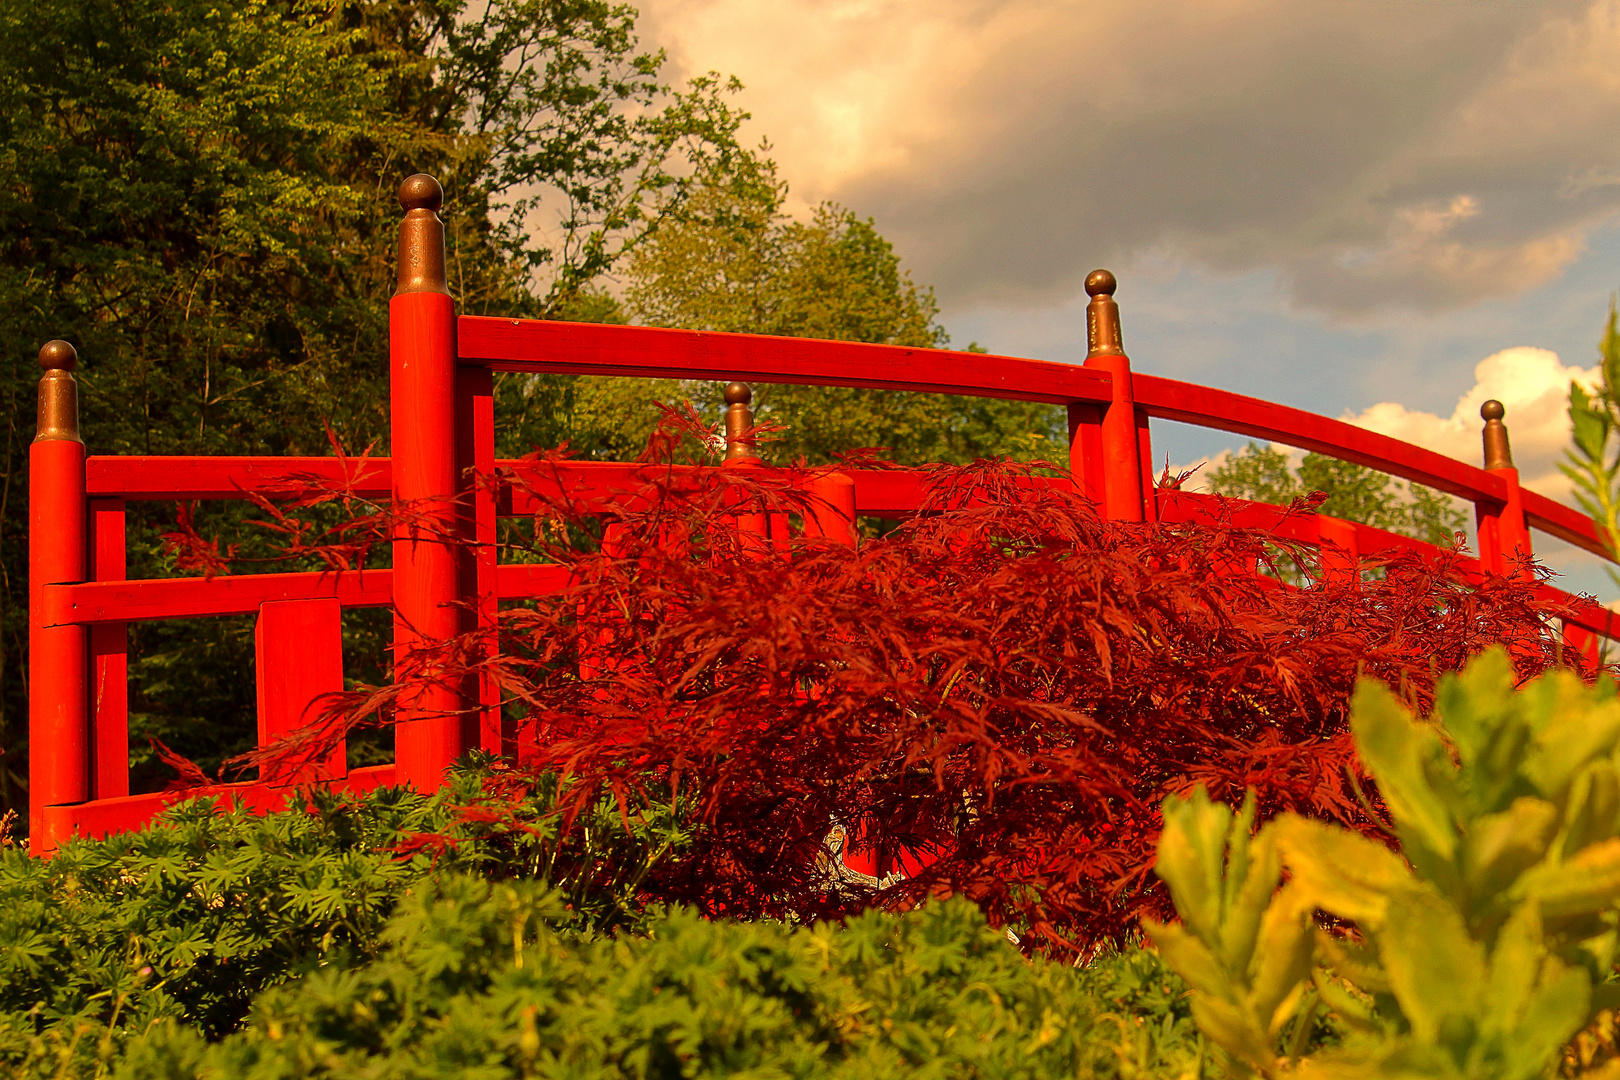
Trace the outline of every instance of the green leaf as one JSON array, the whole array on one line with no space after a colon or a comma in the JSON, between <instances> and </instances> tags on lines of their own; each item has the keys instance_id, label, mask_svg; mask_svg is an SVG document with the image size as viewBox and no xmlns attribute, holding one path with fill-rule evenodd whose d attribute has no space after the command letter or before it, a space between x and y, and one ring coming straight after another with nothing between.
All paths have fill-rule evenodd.
<instances>
[{"instance_id":1,"label":"green leaf","mask_svg":"<svg viewBox=\"0 0 1620 1080\"><path fill-rule=\"evenodd\" d=\"M1483 1028L1498 1033L1507 1033L1516 1026L1525 1007L1532 997L1545 953L1540 915L1536 903L1523 903L1518 905L1498 934L1490 959L1485 991L1481 999Z\"/></svg>"},{"instance_id":2,"label":"green leaf","mask_svg":"<svg viewBox=\"0 0 1620 1080\"><path fill-rule=\"evenodd\" d=\"M1241 1000L1242 992L1229 971L1221 965L1209 948L1193 934L1179 926L1143 919L1143 929L1165 960L1196 992L1235 1003Z\"/></svg>"},{"instance_id":3,"label":"green leaf","mask_svg":"<svg viewBox=\"0 0 1620 1080\"><path fill-rule=\"evenodd\" d=\"M1515 900L1539 900L1543 918L1549 919L1600 912L1620 902L1620 837L1588 846L1563 863L1542 865L1523 875L1510 893Z\"/></svg>"},{"instance_id":4,"label":"green leaf","mask_svg":"<svg viewBox=\"0 0 1620 1080\"><path fill-rule=\"evenodd\" d=\"M1535 747L1522 766L1526 776L1545 797L1560 803L1566 798L1577 774L1594 760L1611 755L1620 741L1620 702L1612 698L1600 699L1571 672L1555 669L1526 686L1520 697L1536 728Z\"/></svg>"},{"instance_id":5,"label":"green leaf","mask_svg":"<svg viewBox=\"0 0 1620 1080\"><path fill-rule=\"evenodd\" d=\"M1310 974L1314 932L1309 919L1314 905L1303 889L1291 884L1275 895L1264 914L1251 968L1251 988L1248 1001L1254 1015L1267 1032L1268 1039L1274 1040L1295 1011Z\"/></svg>"},{"instance_id":6,"label":"green leaf","mask_svg":"<svg viewBox=\"0 0 1620 1080\"><path fill-rule=\"evenodd\" d=\"M1427 885L1397 891L1388 898L1385 922L1377 933L1379 954L1390 980L1392 990L1419 1043L1436 1043L1450 1020L1472 1017L1483 982L1486 968L1482 945L1472 940L1458 912Z\"/></svg>"},{"instance_id":7,"label":"green leaf","mask_svg":"<svg viewBox=\"0 0 1620 1080\"><path fill-rule=\"evenodd\" d=\"M1546 962L1542 981L1526 1007L1522 1021L1504 1041L1504 1057L1500 1076L1505 1080L1529 1080L1546 1074L1549 1063L1556 1061L1560 1050L1586 1023L1591 1003L1591 986L1589 974L1580 967L1565 967L1550 959Z\"/></svg>"},{"instance_id":8,"label":"green leaf","mask_svg":"<svg viewBox=\"0 0 1620 1080\"><path fill-rule=\"evenodd\" d=\"M1383 924L1389 894L1408 887L1413 879L1405 863L1383 846L1343 829L1290 814L1277 818L1270 826L1293 884L1298 886L1314 905L1371 930Z\"/></svg>"},{"instance_id":9,"label":"green leaf","mask_svg":"<svg viewBox=\"0 0 1620 1080\"><path fill-rule=\"evenodd\" d=\"M1589 845L1614 836L1620 827L1620 777L1611 761L1604 760L1592 764L1577 777L1571 791L1559 853L1560 859L1567 859Z\"/></svg>"},{"instance_id":10,"label":"green leaf","mask_svg":"<svg viewBox=\"0 0 1620 1080\"><path fill-rule=\"evenodd\" d=\"M1515 881L1519 875L1541 861L1556 833L1560 816L1556 805L1540 799L1523 797L1516 800L1506 812L1483 815L1471 822L1464 840L1463 856L1465 879L1469 885L1471 902L1477 910Z\"/></svg>"},{"instance_id":11,"label":"green leaf","mask_svg":"<svg viewBox=\"0 0 1620 1080\"><path fill-rule=\"evenodd\" d=\"M1591 407L1589 398L1579 383L1571 382L1569 414L1572 424L1574 441L1581 452L1590 460L1601 463L1605 455L1605 448L1610 426L1608 416L1604 412Z\"/></svg>"},{"instance_id":12,"label":"green leaf","mask_svg":"<svg viewBox=\"0 0 1620 1080\"><path fill-rule=\"evenodd\" d=\"M1424 764L1443 755L1434 730L1417 722L1389 689L1375 680L1360 679L1352 700L1351 724L1360 758L1378 782L1379 789L1400 830L1405 854L1422 869L1418 852L1413 851L1414 842L1422 845L1439 860L1448 863L1454 860L1459 839L1451 810L1433 785Z\"/></svg>"},{"instance_id":13,"label":"green leaf","mask_svg":"<svg viewBox=\"0 0 1620 1080\"><path fill-rule=\"evenodd\" d=\"M1168 886L1179 916L1201 940L1213 944L1221 940L1222 902L1226 889L1226 850L1233 817L1227 806L1211 801L1201 785L1185 798L1168 797L1161 806L1164 824L1158 847L1155 871Z\"/></svg>"}]
</instances>

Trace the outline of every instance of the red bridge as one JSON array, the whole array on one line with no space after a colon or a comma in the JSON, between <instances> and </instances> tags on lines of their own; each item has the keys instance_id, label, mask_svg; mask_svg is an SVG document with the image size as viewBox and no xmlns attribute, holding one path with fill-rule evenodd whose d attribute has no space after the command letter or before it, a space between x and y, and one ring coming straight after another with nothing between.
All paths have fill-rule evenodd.
<instances>
[{"instance_id":1,"label":"red bridge","mask_svg":"<svg viewBox=\"0 0 1620 1080\"><path fill-rule=\"evenodd\" d=\"M1113 275L1097 270L1088 279L1089 358L1084 365L868 344L457 315L446 285L439 184L420 174L402 185L398 287L390 305L392 459L88 456L78 428L73 348L57 340L42 348L38 433L31 452L30 585L30 808L33 851L44 852L74 833L93 835L139 827L177 797L174 793L129 795L127 674L129 622L217 615L256 614L258 741L265 747L300 727L315 700L344 686L339 614L344 607L393 607L396 655L494 621L499 600L541 595L564 584L556 566L498 564L494 542L498 517L531 514L535 508L471 482L498 467L535 471L531 463L495 460L494 371L543 372L823 385L1004 398L1066 406L1073 482L1110 520L1179 522L1214 512L1213 498L1154 486L1150 421L1171 420L1284 443L1376 469L1469 500L1476 507L1480 553L1464 570L1475 575L1515 573L1535 528L1609 559L1607 548L1586 515L1519 487L1498 405L1487 405L1483 469L1338 421L1266 401L1134 372L1122 348ZM251 492L271 496L312 478L413 507L442 528L396 535L392 570L126 580L125 507L130 500L245 499ZM317 772L326 783L358 790L395 782L433 790L447 765L467 749L501 750L500 710L494 687L482 683L467 694L439 687L402 704L395 714L396 764L347 771L339 748ZM1242 504L1236 521L1318 549L1326 574L1355 574L1361 557L1400 548L1438 557L1438 549L1403 536L1326 516L1288 515L1262 504ZM808 522L810 529L852 542L855 516L902 517L916 509L925 477L920 472L848 470L818 492L833 510ZM548 467L536 483L564 482L603 499L625 490L630 466L583 461ZM1607 611L1592 605L1563 628L1568 642L1595 660L1600 638L1613 638ZM728 392L729 457L763 468L741 435L750 424L745 385ZM286 788L248 782L203 791L265 809L280 807Z\"/></svg>"}]
</instances>

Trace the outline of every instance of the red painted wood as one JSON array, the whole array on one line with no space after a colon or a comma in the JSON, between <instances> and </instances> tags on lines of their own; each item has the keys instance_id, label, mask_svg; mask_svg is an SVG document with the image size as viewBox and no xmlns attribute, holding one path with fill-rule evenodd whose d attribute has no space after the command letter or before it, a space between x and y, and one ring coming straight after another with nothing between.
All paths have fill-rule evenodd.
<instances>
[{"instance_id":1,"label":"red painted wood","mask_svg":"<svg viewBox=\"0 0 1620 1080\"><path fill-rule=\"evenodd\" d=\"M818 537L843 545L853 547L856 543L855 519L857 515L858 498L855 480L843 473L829 473L807 484L806 492L810 500L804 519L804 532L807 537Z\"/></svg>"},{"instance_id":2,"label":"red painted wood","mask_svg":"<svg viewBox=\"0 0 1620 1080\"><path fill-rule=\"evenodd\" d=\"M126 622L92 624L89 629L92 750L92 794L96 799L128 795L128 630ZM100 581L126 578L126 515L123 500L91 498L89 505L91 532L89 579Z\"/></svg>"},{"instance_id":3,"label":"red painted wood","mask_svg":"<svg viewBox=\"0 0 1620 1080\"><path fill-rule=\"evenodd\" d=\"M1517 468L1511 466L1487 471L1503 479L1508 489L1508 496L1496 515L1496 531L1500 554L1501 572L1514 574L1522 580L1531 580L1532 573L1525 562L1532 556L1531 542L1523 508Z\"/></svg>"},{"instance_id":4,"label":"red painted wood","mask_svg":"<svg viewBox=\"0 0 1620 1080\"><path fill-rule=\"evenodd\" d=\"M1099 427L1103 489L1102 508L1106 518L1117 521L1140 522L1144 518L1141 454L1137 428L1137 412L1132 394L1132 374L1128 358L1121 354L1092 357L1085 362L1088 369L1105 372L1110 376L1113 394L1112 401L1104 407Z\"/></svg>"},{"instance_id":5,"label":"red painted wood","mask_svg":"<svg viewBox=\"0 0 1620 1080\"><path fill-rule=\"evenodd\" d=\"M1527 526L1537 528L1567 542L1612 561L1614 557L1589 517L1576 510L1530 490L1520 488L1520 499Z\"/></svg>"},{"instance_id":6,"label":"red painted wood","mask_svg":"<svg viewBox=\"0 0 1620 1080\"><path fill-rule=\"evenodd\" d=\"M743 379L756 382L846 386L992 397L1066 404L1075 401L1107 402L1113 398L1106 377L1074 365L961 352L882 345L655 328L510 319L461 315L457 326L461 362L513 371L548 371L686 379Z\"/></svg>"},{"instance_id":7,"label":"red painted wood","mask_svg":"<svg viewBox=\"0 0 1620 1080\"><path fill-rule=\"evenodd\" d=\"M318 572L217 577L211 580L198 577L100 582L44 587L40 612L46 623L52 626L127 621L252 614L265 602L335 598L344 607L377 607L391 604L392 570L380 569L360 572ZM509 599L555 592L567 583L567 570L557 565L510 565L497 567L497 587L500 598Z\"/></svg>"},{"instance_id":8,"label":"red painted wood","mask_svg":"<svg viewBox=\"0 0 1620 1080\"><path fill-rule=\"evenodd\" d=\"M1236 527L1271 532L1279 538L1315 547L1320 541L1319 514L1290 514L1284 507L1193 492L1162 490L1158 494L1160 520L1167 522L1223 523ZM1437 558L1440 549L1410 537L1354 522L1340 521L1341 525L1353 528L1356 548L1362 559L1405 553L1414 553L1426 559ZM1478 578L1482 568L1478 559L1465 557L1458 560L1457 567L1467 578Z\"/></svg>"},{"instance_id":9,"label":"red painted wood","mask_svg":"<svg viewBox=\"0 0 1620 1080\"><path fill-rule=\"evenodd\" d=\"M42 599L41 614L51 625L252 614L267 602L335 597L345 607L387 606L390 602L392 571L384 569L359 572L311 572L301 573L113 581L47 588Z\"/></svg>"},{"instance_id":10,"label":"red painted wood","mask_svg":"<svg viewBox=\"0 0 1620 1080\"><path fill-rule=\"evenodd\" d=\"M1140 455L1139 472L1142 501L1143 520L1150 521L1157 521L1157 501L1154 495L1156 487L1156 476L1151 440L1149 415L1139 409L1135 409L1136 437Z\"/></svg>"},{"instance_id":11,"label":"red painted wood","mask_svg":"<svg viewBox=\"0 0 1620 1080\"><path fill-rule=\"evenodd\" d=\"M456 443L459 492L457 529L465 545L458 550L460 582L470 604L464 613L465 629L482 629L484 636L479 645L480 656L492 657L497 645L497 508L495 494L479 479L492 480L495 469L495 421L492 374L488 369L463 367L456 372ZM487 672L471 677L464 694L477 708L462 718L461 742L498 755L502 749L502 724L498 686Z\"/></svg>"},{"instance_id":12,"label":"red painted wood","mask_svg":"<svg viewBox=\"0 0 1620 1080\"><path fill-rule=\"evenodd\" d=\"M140 829L170 805L196 798L212 799L220 811L228 810L237 799L254 812L262 814L286 809L290 799L297 799L297 789L259 783L212 786L175 792L157 792L47 808L46 825L53 835L61 837L98 837ZM329 788L358 795L394 783L395 766L390 764L355 770L326 784Z\"/></svg>"},{"instance_id":13,"label":"red painted wood","mask_svg":"<svg viewBox=\"0 0 1620 1080\"><path fill-rule=\"evenodd\" d=\"M455 438L456 324L453 300L437 292L411 292L393 296L390 307L392 481L395 507L416 519L397 525L393 545L395 631L394 662L397 669L407 656L457 636L461 622L458 560L452 541L457 525L454 503L457 487ZM444 770L463 752L460 712L464 703L459 687L431 681L399 701L396 711L396 761L400 781L426 793L440 787Z\"/></svg>"},{"instance_id":14,"label":"red painted wood","mask_svg":"<svg viewBox=\"0 0 1620 1080\"><path fill-rule=\"evenodd\" d=\"M1100 509L1103 505L1105 486L1101 432L1103 407L1093 404L1070 404L1067 409L1071 474L1080 493Z\"/></svg>"},{"instance_id":15,"label":"red painted wood","mask_svg":"<svg viewBox=\"0 0 1620 1080\"><path fill-rule=\"evenodd\" d=\"M140 500L241 499L249 490L273 496L277 490L290 490L312 482L338 487L350 485L359 497L386 498L391 492L390 462L388 458L363 460L327 457L90 456L86 462L87 490L90 495Z\"/></svg>"},{"instance_id":16,"label":"red painted wood","mask_svg":"<svg viewBox=\"0 0 1620 1080\"><path fill-rule=\"evenodd\" d=\"M264 748L319 721L319 709L324 696L343 692L341 606L335 598L268 602L260 606L255 629L258 745ZM345 744L341 741L322 759L293 764L289 770L262 779L296 783L337 778L346 774Z\"/></svg>"},{"instance_id":17,"label":"red painted wood","mask_svg":"<svg viewBox=\"0 0 1620 1080\"><path fill-rule=\"evenodd\" d=\"M29 554L30 564L29 677L30 823L44 823L46 806L81 802L91 797L91 735L89 719L89 674L87 632L81 625L55 625L44 617L46 592L55 583L84 581L89 544L83 445L75 440L51 439L30 444ZM32 824L29 849L37 854L49 851L60 839L48 827Z\"/></svg>"},{"instance_id":18,"label":"red painted wood","mask_svg":"<svg viewBox=\"0 0 1620 1080\"><path fill-rule=\"evenodd\" d=\"M1470 501L1486 498L1501 502L1507 499L1506 483L1484 470L1431 451L1339 421L1238 394L1137 373L1132 378L1136 404L1153 417L1232 432L1323 453L1415 481Z\"/></svg>"}]
</instances>

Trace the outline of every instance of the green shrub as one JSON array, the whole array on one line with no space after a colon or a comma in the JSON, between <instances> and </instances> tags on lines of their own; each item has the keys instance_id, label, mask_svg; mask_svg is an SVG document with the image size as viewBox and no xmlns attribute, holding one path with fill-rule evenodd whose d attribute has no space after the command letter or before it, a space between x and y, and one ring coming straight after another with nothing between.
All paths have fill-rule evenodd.
<instances>
[{"instance_id":1,"label":"green shrub","mask_svg":"<svg viewBox=\"0 0 1620 1080\"><path fill-rule=\"evenodd\" d=\"M1157 872L1169 885L1182 924L1149 926L1151 936L1192 987L1192 1012L1203 1031L1241 1064L1270 1076L1302 1047L1283 1042L1322 1007L1359 1036L1300 1065L1298 1075L1345 1077L1466 1077L1481 1080L1526 1080L1551 1074L1567 1041L1618 998L1612 981L1620 923L1620 710L1613 683L1588 687L1567 671L1547 674L1515 693L1509 657L1498 648L1442 682L1431 722L1418 721L1383 684L1364 680L1353 702L1352 727L1359 752L1390 812L1400 853L1347 830L1286 814L1251 836L1252 804L1235 816L1203 795L1166 801ZM1312 927L1316 910L1332 916L1355 933Z\"/></svg>"},{"instance_id":2,"label":"green shrub","mask_svg":"<svg viewBox=\"0 0 1620 1080\"><path fill-rule=\"evenodd\" d=\"M206 800L179 804L149 830L66 844L49 860L32 859L19 849L0 850L0 1062L16 1063L39 1049L41 1037L64 1046L85 1030L112 1047L161 1018L179 1019L207 1039L237 1029L254 997L264 989L318 968L346 969L378 957L386 946L382 933L403 894L436 871L475 870L492 877L533 877L552 882L581 927L601 928L643 920L636 887L654 861L685 843L677 815L665 807L624 815L610 800L593 807L560 844L554 815L555 779L520 782L496 769L465 766L432 798L389 787L358 798L312 790L306 809L259 816L239 807L222 813Z\"/></svg>"},{"instance_id":3,"label":"green shrub","mask_svg":"<svg viewBox=\"0 0 1620 1080\"><path fill-rule=\"evenodd\" d=\"M355 969L323 968L261 997L244 1030L211 1047L195 1030L165 1024L134 1044L117 1075L135 1080L196 1076L248 1080L290 1077L443 1078L590 1077L944 1077L1029 1078L1134 1075L1141 1038L1132 1020L1108 1013L1099 988L1120 989L1130 974L1026 959L965 900L938 901L903 915L869 912L846 923L794 928L771 922L711 921L677 910L639 935L595 936L574 932L558 897L531 883L497 884L446 874L413 889L385 934L387 954ZM1175 1039L1159 1039L1140 1060L1157 1075L1195 1075L1198 1041L1183 1023ZM1179 997L1163 972L1138 959L1136 972Z\"/></svg>"}]
</instances>

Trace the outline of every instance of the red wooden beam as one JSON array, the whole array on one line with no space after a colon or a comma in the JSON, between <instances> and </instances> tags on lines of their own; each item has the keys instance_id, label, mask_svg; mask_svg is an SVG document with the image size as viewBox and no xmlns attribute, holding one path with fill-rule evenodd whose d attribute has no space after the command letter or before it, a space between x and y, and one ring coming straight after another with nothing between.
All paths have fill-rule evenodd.
<instances>
[{"instance_id":1,"label":"red wooden beam","mask_svg":"<svg viewBox=\"0 0 1620 1080\"><path fill-rule=\"evenodd\" d=\"M376 569L359 572L317 572L96 582L45 586L41 610L46 626L63 626L110 622L253 614L265 603L292 600L336 599L344 607L388 606L392 601L392 570ZM553 564L512 564L497 567L497 592L503 600L548 594L566 586L567 568Z\"/></svg>"},{"instance_id":2,"label":"red wooden beam","mask_svg":"<svg viewBox=\"0 0 1620 1080\"><path fill-rule=\"evenodd\" d=\"M177 456L90 456L85 463L88 495L140 500L240 499L249 491L272 494L313 482L338 486L351 481L357 495L368 498L385 498L391 490L390 459L340 459L333 457L199 457Z\"/></svg>"},{"instance_id":3,"label":"red wooden beam","mask_svg":"<svg viewBox=\"0 0 1620 1080\"><path fill-rule=\"evenodd\" d=\"M299 789L291 786L251 783L210 786L179 791L160 792L97 800L80 804L51 806L44 810L45 821L53 836L63 839L73 836L98 837L141 828L162 811L180 802L198 798L211 800L220 811L229 810L237 800L256 813L262 814L281 810L301 797ZM324 782L327 788L359 794L394 783L395 767L391 764L353 770L345 777Z\"/></svg>"},{"instance_id":4,"label":"red wooden beam","mask_svg":"<svg viewBox=\"0 0 1620 1080\"><path fill-rule=\"evenodd\" d=\"M848 342L461 315L458 322L458 349L461 361L508 371L542 371L680 379L739 379L769 383L843 386L989 397L1065 404L1077 401L1107 402L1113 397L1108 376L1069 364L972 353Z\"/></svg>"},{"instance_id":5,"label":"red wooden beam","mask_svg":"<svg viewBox=\"0 0 1620 1080\"><path fill-rule=\"evenodd\" d=\"M1133 380L1136 404L1151 416L1284 443L1307 450L1319 452L1424 484L1472 502L1483 499L1504 503L1509 495L1504 481L1481 468L1341 421L1238 394L1164 378L1135 374Z\"/></svg>"}]
</instances>

